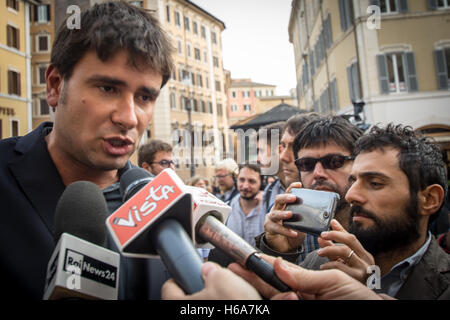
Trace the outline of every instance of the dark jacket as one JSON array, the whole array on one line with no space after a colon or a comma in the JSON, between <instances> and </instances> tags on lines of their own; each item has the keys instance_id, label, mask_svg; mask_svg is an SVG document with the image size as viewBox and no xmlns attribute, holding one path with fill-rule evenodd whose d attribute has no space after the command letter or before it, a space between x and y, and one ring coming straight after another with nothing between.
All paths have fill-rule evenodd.
<instances>
[{"instance_id":1,"label":"dark jacket","mask_svg":"<svg viewBox=\"0 0 450 320\"><path fill-rule=\"evenodd\" d=\"M25 136L6 139L0 141L0 200L2 204L0 211L0 267L2 295L9 299L42 299L47 265L55 245L53 238L53 224L56 205L65 188L61 178L49 154L44 137L52 128L52 123L44 123ZM161 285L167 278L167 272L159 259L134 259L129 264L125 258L121 257L119 294L122 299L159 298ZM110 205L116 200L108 201L108 206L113 209Z\"/></svg>"}]
</instances>

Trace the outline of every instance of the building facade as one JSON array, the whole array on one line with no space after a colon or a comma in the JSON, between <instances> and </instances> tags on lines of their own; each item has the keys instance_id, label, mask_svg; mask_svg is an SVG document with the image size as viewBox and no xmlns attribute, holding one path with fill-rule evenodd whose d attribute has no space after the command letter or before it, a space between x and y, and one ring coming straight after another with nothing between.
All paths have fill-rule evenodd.
<instances>
[{"instance_id":1,"label":"building facade","mask_svg":"<svg viewBox=\"0 0 450 320\"><path fill-rule=\"evenodd\" d=\"M230 124L231 125L244 119L259 113L261 113L257 106L260 98L267 97L273 97L275 92L276 86L268 84L257 83L248 78L249 79L231 79L230 87L228 88L227 93L228 97L227 112Z\"/></svg>"},{"instance_id":2,"label":"building facade","mask_svg":"<svg viewBox=\"0 0 450 320\"><path fill-rule=\"evenodd\" d=\"M16 136L23 135L30 131L32 127L31 80L31 50L30 27L30 6L37 1L6 0L0 3L0 111L0 139Z\"/></svg>"},{"instance_id":3,"label":"building facade","mask_svg":"<svg viewBox=\"0 0 450 320\"><path fill-rule=\"evenodd\" d=\"M396 122L411 126L435 137L444 149L450 149L450 10L450 0L293 0L289 26L289 36L294 48L297 78L297 95L300 108L325 113L354 114L353 102L363 102L365 106L359 116L369 124Z\"/></svg>"}]
</instances>

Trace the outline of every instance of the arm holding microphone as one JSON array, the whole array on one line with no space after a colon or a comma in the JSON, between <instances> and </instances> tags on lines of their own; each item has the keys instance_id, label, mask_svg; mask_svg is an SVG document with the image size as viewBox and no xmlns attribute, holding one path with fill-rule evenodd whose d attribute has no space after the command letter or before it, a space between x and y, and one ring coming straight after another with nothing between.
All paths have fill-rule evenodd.
<instances>
[{"instance_id":1,"label":"arm holding microphone","mask_svg":"<svg viewBox=\"0 0 450 320\"><path fill-rule=\"evenodd\" d=\"M202 269L205 285L205 289L193 295L185 295L173 280L168 280L162 287L162 298L166 300L178 299L191 300L206 300L210 299L225 300L239 299L248 300L256 300L262 298L255 293L255 289L265 296L274 300L296 300L300 297L305 300L379 300L389 298L382 295L378 295L368 288L339 270L314 271L305 269L281 259L263 255L264 259L272 265L278 277L294 291L281 293L269 285L255 274L236 263L230 264L227 270L212 262L205 263Z\"/></svg>"}]
</instances>

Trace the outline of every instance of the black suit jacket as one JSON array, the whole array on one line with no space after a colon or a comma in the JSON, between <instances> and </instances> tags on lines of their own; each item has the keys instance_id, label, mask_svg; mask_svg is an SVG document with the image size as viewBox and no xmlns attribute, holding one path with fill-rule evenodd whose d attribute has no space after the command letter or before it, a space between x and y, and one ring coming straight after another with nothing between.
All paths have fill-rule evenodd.
<instances>
[{"instance_id":1,"label":"black suit jacket","mask_svg":"<svg viewBox=\"0 0 450 320\"><path fill-rule=\"evenodd\" d=\"M54 231L53 226L56 205L65 188L61 178L50 156L44 139L46 134L52 127L52 123L44 123L24 137L18 137L0 140L0 274L2 278L0 289L3 297L10 299L42 299L48 262L55 246L53 235ZM169 277L166 270L160 259L130 259L121 257L119 293L119 297L123 299L159 299L161 285ZM118 251L114 244L110 244L110 249Z\"/></svg>"}]
</instances>

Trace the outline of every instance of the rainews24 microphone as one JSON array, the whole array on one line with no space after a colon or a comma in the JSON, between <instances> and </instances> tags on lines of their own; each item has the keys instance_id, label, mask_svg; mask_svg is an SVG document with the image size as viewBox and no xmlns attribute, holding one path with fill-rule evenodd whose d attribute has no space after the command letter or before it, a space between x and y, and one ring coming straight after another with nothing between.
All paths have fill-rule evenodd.
<instances>
[{"instance_id":1,"label":"rainews24 microphone","mask_svg":"<svg viewBox=\"0 0 450 320\"><path fill-rule=\"evenodd\" d=\"M55 240L57 244L48 264L47 271L46 284L43 299L47 300L68 299L93 299L116 300L118 295L118 286L120 257L118 253L104 248L106 241L106 229L103 223L108 215L106 202L100 189L95 184L85 181L79 181L69 185L63 193L58 202L55 213Z\"/></svg>"},{"instance_id":2,"label":"rainews24 microphone","mask_svg":"<svg viewBox=\"0 0 450 320\"><path fill-rule=\"evenodd\" d=\"M193 204L191 195L183 190L184 184L172 169L167 169L152 179L150 183L145 184L147 173L143 168L133 168L124 173L121 178L121 192L126 202L110 216L106 220L106 224L119 249L124 256L135 257L161 257L171 276L187 294L198 292L204 288L204 284L201 273L202 260L196 250L192 241L193 237L192 210Z\"/></svg>"}]
</instances>

